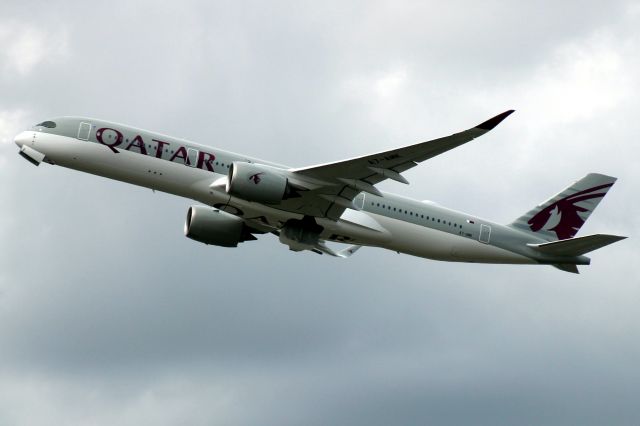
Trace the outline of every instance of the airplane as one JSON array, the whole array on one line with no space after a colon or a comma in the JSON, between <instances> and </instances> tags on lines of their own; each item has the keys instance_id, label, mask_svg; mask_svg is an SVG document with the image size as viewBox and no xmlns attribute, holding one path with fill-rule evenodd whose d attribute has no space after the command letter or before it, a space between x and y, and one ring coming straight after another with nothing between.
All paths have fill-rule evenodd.
<instances>
[{"instance_id":1,"label":"airplane","mask_svg":"<svg viewBox=\"0 0 640 426\"><path fill-rule=\"evenodd\" d=\"M107 121L83 117L62 117L45 120L14 137L21 156L35 165L45 162L192 199L202 204L189 207L183 231L188 238L209 245L236 247L239 243L257 239L256 235L272 233L293 251L309 251L347 259L362 246L377 247L433 260L474 263L551 265L565 272L579 273L577 265L590 265L590 259L585 254L625 238L621 236L600 234L576 237L577 232L615 182L616 178L592 172L508 224L500 224L469 214L449 209L430 201L420 201L381 191L375 185L388 179L405 184L409 183L402 173L427 160L464 144L492 130L514 111L508 110L470 129L437 139L337 162L295 168L194 143L186 140ZM340 250L329 247L326 242L344 243L350 246Z\"/></svg>"}]
</instances>

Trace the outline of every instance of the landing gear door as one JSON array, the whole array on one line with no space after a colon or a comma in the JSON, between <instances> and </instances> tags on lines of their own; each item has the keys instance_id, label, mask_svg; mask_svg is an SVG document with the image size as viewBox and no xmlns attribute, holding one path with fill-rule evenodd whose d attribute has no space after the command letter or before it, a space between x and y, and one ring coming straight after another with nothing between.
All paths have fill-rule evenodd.
<instances>
[{"instance_id":1,"label":"landing gear door","mask_svg":"<svg viewBox=\"0 0 640 426\"><path fill-rule=\"evenodd\" d=\"M490 240L491 228L489 225L481 224L480 230L479 241L483 243L488 244Z\"/></svg>"}]
</instances>

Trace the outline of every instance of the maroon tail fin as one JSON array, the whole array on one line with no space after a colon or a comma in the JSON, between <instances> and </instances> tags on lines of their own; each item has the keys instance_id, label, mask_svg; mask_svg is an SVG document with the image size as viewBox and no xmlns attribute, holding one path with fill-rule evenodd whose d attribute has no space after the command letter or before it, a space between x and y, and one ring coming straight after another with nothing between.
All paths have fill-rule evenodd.
<instances>
[{"instance_id":1,"label":"maroon tail fin","mask_svg":"<svg viewBox=\"0 0 640 426\"><path fill-rule=\"evenodd\" d=\"M537 206L513 222L510 226L535 233L550 241L561 240L573 238L615 182L617 178L595 173L591 173L576 182L550 199Z\"/></svg>"}]
</instances>

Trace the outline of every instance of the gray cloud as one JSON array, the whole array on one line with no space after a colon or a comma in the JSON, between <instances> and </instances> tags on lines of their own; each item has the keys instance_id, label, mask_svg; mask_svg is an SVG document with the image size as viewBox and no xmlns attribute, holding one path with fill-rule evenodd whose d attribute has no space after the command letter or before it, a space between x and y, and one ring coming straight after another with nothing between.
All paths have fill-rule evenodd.
<instances>
[{"instance_id":1,"label":"gray cloud","mask_svg":"<svg viewBox=\"0 0 640 426\"><path fill-rule=\"evenodd\" d=\"M103 4L5 4L0 22L0 197L3 201L0 220L0 424L302 424L636 424L639 416L634 399L640 384L635 364L640 352L637 305L640 277L636 267L638 222L634 189L640 184L634 139L638 61L637 5L620 1L604 7L582 2L512 4L353 2L349 4L193 2L160 7L154 2ZM10 138L22 128L46 116L77 114L102 117L297 166L344 158L451 133L513 106L519 111L491 134L410 172L411 187L388 183L383 188L507 222L580 175L598 170L621 178L582 232L613 232L633 237L593 254L593 264L576 277L548 268L438 263L368 248L347 261L290 252L269 235L231 250L203 246L182 237L182 223L190 201L47 165L35 168L18 157Z\"/></svg>"}]
</instances>

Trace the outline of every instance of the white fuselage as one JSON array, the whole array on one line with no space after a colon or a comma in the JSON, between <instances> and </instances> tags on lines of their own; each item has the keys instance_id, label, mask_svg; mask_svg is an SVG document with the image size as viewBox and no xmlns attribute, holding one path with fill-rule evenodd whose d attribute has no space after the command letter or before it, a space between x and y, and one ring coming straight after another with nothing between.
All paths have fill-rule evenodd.
<instances>
[{"instance_id":1,"label":"white fuselage","mask_svg":"<svg viewBox=\"0 0 640 426\"><path fill-rule=\"evenodd\" d=\"M279 209L275 206L252 202L231 196L224 191L211 186L216 181L227 176L226 170L231 161L253 161L267 164L271 163L147 132L144 138L149 148L142 152L139 146L134 145L134 149L127 149L124 143L114 149L102 144L34 129L20 134L15 139L19 146L26 145L46 155L47 161L57 165L189 198L263 225L265 230L278 230L288 219L301 219L302 215ZM357 197L355 209L348 209L338 221L316 218L318 224L324 228L321 239L383 248L424 258L452 261L492 263L537 263L524 251L517 253L507 246L500 247L500 237L518 232L501 225L436 205L385 193L381 196L363 193ZM214 168L185 166L186 161L170 161L163 145L151 144L154 135L159 139L188 146L190 151L207 150L216 152L216 159L224 159L221 167L217 162ZM166 145L168 155L171 145Z\"/></svg>"}]
</instances>

